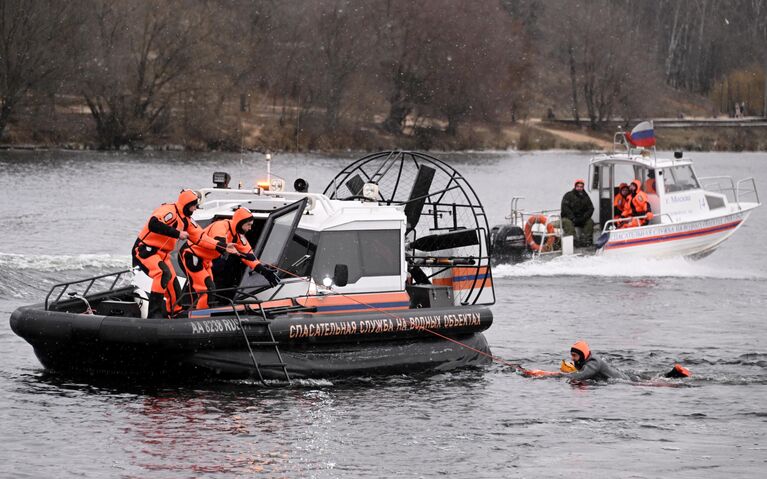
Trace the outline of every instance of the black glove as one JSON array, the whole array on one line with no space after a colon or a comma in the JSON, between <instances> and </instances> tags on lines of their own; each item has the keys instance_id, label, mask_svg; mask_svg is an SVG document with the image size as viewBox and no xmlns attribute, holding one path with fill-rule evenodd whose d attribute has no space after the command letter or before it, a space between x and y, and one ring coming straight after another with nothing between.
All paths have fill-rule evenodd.
<instances>
[{"instance_id":1,"label":"black glove","mask_svg":"<svg viewBox=\"0 0 767 479\"><path fill-rule=\"evenodd\" d=\"M258 273L264 277L269 283L271 287L278 285L281 281L279 277L277 276L276 272L259 262L253 270Z\"/></svg>"}]
</instances>

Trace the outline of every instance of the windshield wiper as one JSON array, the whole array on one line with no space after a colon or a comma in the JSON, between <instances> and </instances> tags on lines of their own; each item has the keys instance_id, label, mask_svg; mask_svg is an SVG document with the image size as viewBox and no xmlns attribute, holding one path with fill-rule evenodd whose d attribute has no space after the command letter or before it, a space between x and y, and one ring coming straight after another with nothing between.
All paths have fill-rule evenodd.
<instances>
[{"instance_id":1,"label":"windshield wiper","mask_svg":"<svg viewBox=\"0 0 767 479\"><path fill-rule=\"evenodd\" d=\"M306 254L294 262L291 266L291 268L295 268L301 265L307 261L311 256L310 254Z\"/></svg>"}]
</instances>

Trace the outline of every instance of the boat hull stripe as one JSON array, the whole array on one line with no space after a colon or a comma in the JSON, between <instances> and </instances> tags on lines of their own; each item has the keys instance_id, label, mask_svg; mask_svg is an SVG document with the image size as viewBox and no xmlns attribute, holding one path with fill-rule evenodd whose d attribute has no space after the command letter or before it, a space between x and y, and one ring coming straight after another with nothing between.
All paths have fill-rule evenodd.
<instances>
[{"instance_id":1,"label":"boat hull stripe","mask_svg":"<svg viewBox=\"0 0 767 479\"><path fill-rule=\"evenodd\" d=\"M717 226L684 232L674 233L666 235L657 236L628 240L612 243L608 242L605 246L605 249L612 249L633 246L642 244L643 245L683 239L706 235L728 230L737 227L743 220L736 220L736 221Z\"/></svg>"},{"instance_id":2,"label":"boat hull stripe","mask_svg":"<svg viewBox=\"0 0 767 479\"><path fill-rule=\"evenodd\" d=\"M409 302L380 302L382 303L359 304L357 303L344 305L322 306L317 307L317 312L353 311L351 310L379 309L409 308Z\"/></svg>"}]
</instances>

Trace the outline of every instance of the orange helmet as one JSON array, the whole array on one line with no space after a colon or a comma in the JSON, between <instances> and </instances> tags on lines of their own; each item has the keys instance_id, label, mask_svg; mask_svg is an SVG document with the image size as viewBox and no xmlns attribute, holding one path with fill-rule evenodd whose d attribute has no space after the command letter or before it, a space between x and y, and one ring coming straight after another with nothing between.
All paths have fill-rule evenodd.
<instances>
[{"instance_id":1,"label":"orange helmet","mask_svg":"<svg viewBox=\"0 0 767 479\"><path fill-rule=\"evenodd\" d=\"M591 355L589 346L585 341L580 340L571 346L571 352L577 353L580 357L579 361L575 361L575 365L578 370L580 370L587 359L589 359Z\"/></svg>"},{"instance_id":2,"label":"orange helmet","mask_svg":"<svg viewBox=\"0 0 767 479\"><path fill-rule=\"evenodd\" d=\"M234 213L232 219L235 229L238 234L243 234L242 226L248 222L254 220L252 213L247 209L240 207Z\"/></svg>"},{"instance_id":3,"label":"orange helmet","mask_svg":"<svg viewBox=\"0 0 767 479\"><path fill-rule=\"evenodd\" d=\"M183 215L187 217L191 216L191 212L187 209L192 206L197 206L199 199L196 192L186 189L182 190L175 204L177 208Z\"/></svg>"}]
</instances>

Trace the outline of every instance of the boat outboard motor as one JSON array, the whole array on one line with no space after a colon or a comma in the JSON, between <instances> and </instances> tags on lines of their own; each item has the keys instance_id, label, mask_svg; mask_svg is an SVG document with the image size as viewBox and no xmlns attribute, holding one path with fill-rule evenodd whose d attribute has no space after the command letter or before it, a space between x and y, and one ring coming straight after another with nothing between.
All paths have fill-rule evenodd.
<instances>
[{"instance_id":1,"label":"boat outboard motor","mask_svg":"<svg viewBox=\"0 0 767 479\"><path fill-rule=\"evenodd\" d=\"M516 225L507 224L503 225L494 226L491 231L491 247L490 245L492 263L495 265L500 264L517 263L523 261L527 251L526 243L523 229Z\"/></svg>"}]
</instances>

